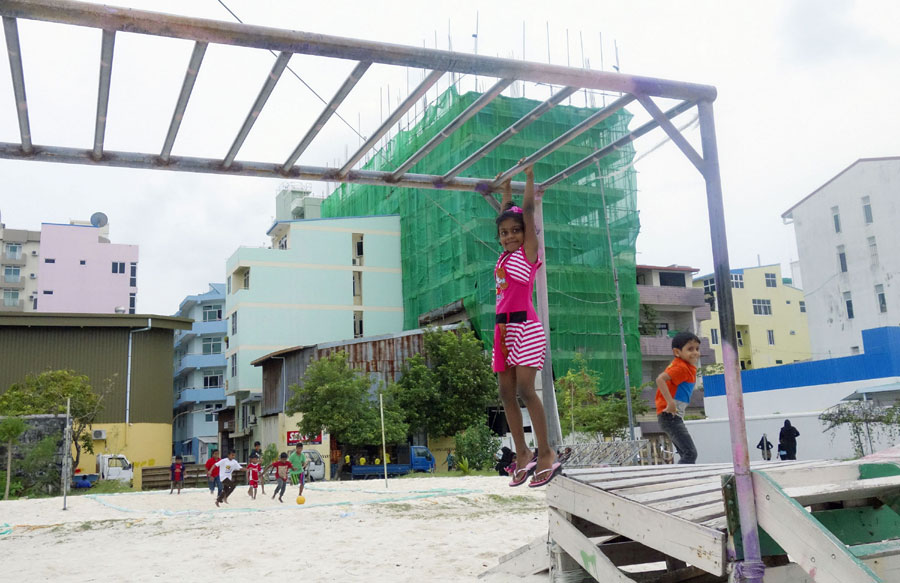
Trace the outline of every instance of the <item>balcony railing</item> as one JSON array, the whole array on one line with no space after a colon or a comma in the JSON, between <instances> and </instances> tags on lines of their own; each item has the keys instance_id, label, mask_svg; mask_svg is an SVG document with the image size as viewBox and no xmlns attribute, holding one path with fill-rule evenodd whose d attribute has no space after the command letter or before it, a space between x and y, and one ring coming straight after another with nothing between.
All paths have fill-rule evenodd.
<instances>
[{"instance_id":1,"label":"balcony railing","mask_svg":"<svg viewBox=\"0 0 900 583\"><path fill-rule=\"evenodd\" d=\"M187 388L178 390L175 394L174 407L177 408L183 405L197 403L201 403L226 400L224 387L215 387L213 388Z\"/></svg>"},{"instance_id":2,"label":"balcony railing","mask_svg":"<svg viewBox=\"0 0 900 583\"><path fill-rule=\"evenodd\" d=\"M667 333L653 336L640 336L641 355L645 357L660 357L669 359L673 358L672 347L671 348L672 339ZM700 349L702 359L706 362L715 354L707 338L702 338Z\"/></svg>"},{"instance_id":3,"label":"balcony railing","mask_svg":"<svg viewBox=\"0 0 900 583\"><path fill-rule=\"evenodd\" d=\"M175 362L175 369L174 374L177 376L199 368L221 368L226 366L226 358L224 352L213 354L188 354Z\"/></svg>"},{"instance_id":4,"label":"balcony railing","mask_svg":"<svg viewBox=\"0 0 900 583\"><path fill-rule=\"evenodd\" d=\"M0 311L7 312L20 311L24 311L24 299L14 300L8 300L4 299L2 303L0 303Z\"/></svg>"},{"instance_id":5,"label":"balcony railing","mask_svg":"<svg viewBox=\"0 0 900 583\"><path fill-rule=\"evenodd\" d=\"M687 308L696 308L704 305L704 294L701 288L685 287L661 286L637 285L641 304L645 304L667 306L683 306Z\"/></svg>"}]
</instances>

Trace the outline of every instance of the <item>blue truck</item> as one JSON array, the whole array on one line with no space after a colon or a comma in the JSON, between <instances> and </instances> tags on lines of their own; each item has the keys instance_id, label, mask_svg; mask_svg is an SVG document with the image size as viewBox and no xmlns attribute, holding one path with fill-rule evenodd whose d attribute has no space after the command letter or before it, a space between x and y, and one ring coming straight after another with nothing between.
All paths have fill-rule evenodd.
<instances>
[{"instance_id":1,"label":"blue truck","mask_svg":"<svg viewBox=\"0 0 900 583\"><path fill-rule=\"evenodd\" d=\"M426 446L407 446L394 446L393 451L389 450L391 463L387 464L387 476L396 476L403 475L413 472L433 472L435 468L435 457ZM383 464L374 465L375 456L368 458L366 465L358 463L359 458L354 459L355 463L351 466L350 471L352 479L363 479L384 477L385 469Z\"/></svg>"}]
</instances>

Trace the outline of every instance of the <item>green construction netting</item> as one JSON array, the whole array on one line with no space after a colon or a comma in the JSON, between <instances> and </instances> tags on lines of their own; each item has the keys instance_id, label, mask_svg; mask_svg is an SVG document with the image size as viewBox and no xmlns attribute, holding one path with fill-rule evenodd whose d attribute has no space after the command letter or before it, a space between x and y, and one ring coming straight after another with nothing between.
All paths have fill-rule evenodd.
<instances>
[{"instance_id":1,"label":"green construction netting","mask_svg":"<svg viewBox=\"0 0 900 583\"><path fill-rule=\"evenodd\" d=\"M612 245L619 276L631 385L640 384L641 370L634 246L639 229L635 173L629 165L635 151L628 145L548 190L543 201L553 369L557 378L570 370L575 353L584 353L592 369L601 373L603 394L625 388L614 284L600 195L601 175L606 200ZM462 299L474 328L489 351L492 347L495 304L493 268L501 249L496 235L495 212L478 193L349 184L343 184L325 200L321 211L324 217L400 215L405 329L417 328L419 315ZM441 176L536 106L538 101L499 96L409 171ZM595 113L595 109L559 105L466 170L462 176L493 177ZM398 134L365 164L366 169L392 171L479 97L474 91L460 95L452 88L441 95L414 125ZM539 183L626 133L631 115L623 109L536 164L534 173Z\"/></svg>"}]
</instances>

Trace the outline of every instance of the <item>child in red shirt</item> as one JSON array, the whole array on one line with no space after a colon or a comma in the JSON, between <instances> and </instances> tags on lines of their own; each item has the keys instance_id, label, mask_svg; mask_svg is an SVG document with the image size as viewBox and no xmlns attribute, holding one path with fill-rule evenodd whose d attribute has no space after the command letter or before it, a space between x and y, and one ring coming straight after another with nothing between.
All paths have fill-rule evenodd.
<instances>
[{"instance_id":1,"label":"child in red shirt","mask_svg":"<svg viewBox=\"0 0 900 583\"><path fill-rule=\"evenodd\" d=\"M170 467L170 493L171 495L177 486L178 496L183 487L185 472L185 465L182 456L179 455L175 457L175 462Z\"/></svg>"},{"instance_id":2,"label":"child in red shirt","mask_svg":"<svg viewBox=\"0 0 900 583\"><path fill-rule=\"evenodd\" d=\"M273 500L277 494L279 497L279 502L283 502L282 496L285 492L287 484L290 478L290 473L293 467L289 461L286 453L281 453L279 461L274 462L268 466L266 468L264 472L271 468L275 468L276 472L276 477L277 483L275 491L273 494L272 498Z\"/></svg>"},{"instance_id":3,"label":"child in red shirt","mask_svg":"<svg viewBox=\"0 0 900 583\"><path fill-rule=\"evenodd\" d=\"M258 456L254 451L250 457L246 469L249 487L248 493L254 500L256 499L257 491L259 484L261 469Z\"/></svg>"}]
</instances>

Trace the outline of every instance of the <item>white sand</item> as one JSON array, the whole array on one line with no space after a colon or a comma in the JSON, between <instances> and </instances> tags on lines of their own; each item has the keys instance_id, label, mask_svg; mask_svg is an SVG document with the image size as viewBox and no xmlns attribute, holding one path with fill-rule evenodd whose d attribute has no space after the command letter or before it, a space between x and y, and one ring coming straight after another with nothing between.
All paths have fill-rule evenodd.
<instances>
[{"instance_id":1,"label":"white sand","mask_svg":"<svg viewBox=\"0 0 900 583\"><path fill-rule=\"evenodd\" d=\"M163 492L70 496L67 511L61 510L62 498L0 502L0 533L12 528L11 532L0 534L0 548L3 557L20 557L23 561L5 564L1 578L13 573L17 564L24 570L12 580L98 581L207 580L223 575L235 582L268 575L286 581L358 581L381 582L420 581L472 581L505 554L548 532L544 489L509 488L505 477L393 479L386 490L384 481L322 482L307 485L305 506L295 504L297 488L289 488L283 505L266 496L251 501L244 486L236 488L228 505L217 509L208 490L183 490L180 496ZM525 579L494 575L485 581L545 581L547 575ZM275 485L265 488L271 495Z\"/></svg>"}]
</instances>

